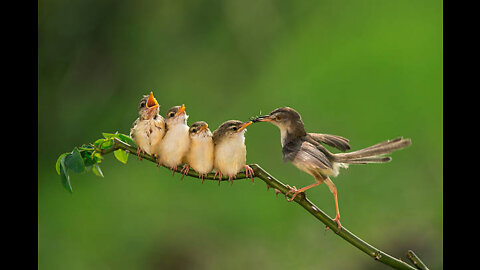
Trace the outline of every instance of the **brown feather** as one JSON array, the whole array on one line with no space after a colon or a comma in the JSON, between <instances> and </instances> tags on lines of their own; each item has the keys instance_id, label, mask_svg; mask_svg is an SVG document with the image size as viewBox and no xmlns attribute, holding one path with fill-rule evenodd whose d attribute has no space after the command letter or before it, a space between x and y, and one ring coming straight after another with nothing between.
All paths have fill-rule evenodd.
<instances>
[{"instance_id":1,"label":"brown feather","mask_svg":"<svg viewBox=\"0 0 480 270\"><path fill-rule=\"evenodd\" d=\"M338 149L343 152L350 149L349 140L343 137L335 135L328 134L312 133L307 133L307 137L311 138L313 140L318 143L323 143L330 146Z\"/></svg>"}]
</instances>

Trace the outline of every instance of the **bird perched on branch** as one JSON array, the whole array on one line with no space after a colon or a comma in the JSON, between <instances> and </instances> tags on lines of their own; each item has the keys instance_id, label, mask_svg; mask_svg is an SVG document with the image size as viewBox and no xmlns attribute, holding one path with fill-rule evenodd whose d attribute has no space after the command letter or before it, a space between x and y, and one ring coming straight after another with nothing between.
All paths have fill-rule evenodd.
<instances>
[{"instance_id":1,"label":"bird perched on branch","mask_svg":"<svg viewBox=\"0 0 480 270\"><path fill-rule=\"evenodd\" d=\"M213 170L214 154L214 150L213 137L212 133L208 127L207 123L203 121L197 121L191 125L189 131L190 143L190 147L185 157L185 163L186 163L181 172L185 175L188 174L190 168L194 169L195 171L199 173L199 178L201 178L203 184L203 177L207 174Z\"/></svg>"},{"instance_id":2,"label":"bird perched on branch","mask_svg":"<svg viewBox=\"0 0 480 270\"><path fill-rule=\"evenodd\" d=\"M149 95L145 95L141 100L138 107L139 116L134 123L130 131L130 135L138 147L137 156L139 157L142 152L152 155L157 155L156 150L165 133L165 120L159 113L159 105L151 91Z\"/></svg>"},{"instance_id":3,"label":"bird perched on branch","mask_svg":"<svg viewBox=\"0 0 480 270\"><path fill-rule=\"evenodd\" d=\"M250 125L252 121L244 122L246 123L236 120L228 120L222 124L213 132L214 152L214 168L216 172L214 178L218 175L219 177L219 184L222 178L222 175L228 176L228 180L233 184L232 178L236 178L237 173L239 173L242 168L245 168L245 173L247 178L251 177L253 183L254 172L252 168L246 165L246 154L245 137L246 127Z\"/></svg>"},{"instance_id":4,"label":"bird perched on branch","mask_svg":"<svg viewBox=\"0 0 480 270\"><path fill-rule=\"evenodd\" d=\"M190 145L189 128L187 124L188 115L186 113L184 104L181 106L174 106L166 113L166 132L164 137L158 146L158 152L160 153L157 164L169 167L172 171L172 176L175 172L177 166L181 164L188 150Z\"/></svg>"},{"instance_id":5,"label":"bird perched on branch","mask_svg":"<svg viewBox=\"0 0 480 270\"><path fill-rule=\"evenodd\" d=\"M284 161L290 161L299 169L311 175L315 178L316 182L300 189L288 186L290 190L286 195L293 193L293 195L289 201L292 201L298 194L318 185L325 182L334 196L336 208L336 216L334 220L340 230L341 226L336 187L329 177L338 175L340 166L346 168L350 164L384 163L390 161L392 158L383 156L408 146L412 143L410 139L404 139L400 137L392 140L388 140L363 149L351 152L334 154L327 150L322 144L331 146L343 151L350 149L349 140L340 136L306 132L300 114L293 109L288 107L284 107L276 109L269 114L255 118L252 122L269 122L275 125L280 129L281 135L282 152Z\"/></svg>"}]
</instances>

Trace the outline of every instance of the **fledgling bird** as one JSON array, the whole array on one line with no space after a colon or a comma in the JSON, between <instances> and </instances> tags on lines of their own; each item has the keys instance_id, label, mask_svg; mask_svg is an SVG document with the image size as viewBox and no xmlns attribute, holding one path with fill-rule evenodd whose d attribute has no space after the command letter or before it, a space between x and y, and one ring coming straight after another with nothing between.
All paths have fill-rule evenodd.
<instances>
[{"instance_id":1,"label":"fledgling bird","mask_svg":"<svg viewBox=\"0 0 480 270\"><path fill-rule=\"evenodd\" d=\"M293 195L289 201L292 201L298 194L318 185L325 182L334 196L336 209L336 216L334 220L340 230L341 226L336 187L329 177L336 177L339 173L339 167L347 168L349 164L383 163L391 161L391 157L382 156L411 145L411 139L404 139L400 137L392 140L388 140L360 150L346 153L332 153L325 148L322 143L336 148L342 151L350 150L349 140L340 136L306 132L300 114L293 109L288 107L282 107L274 110L268 115L258 117L252 122L269 122L275 125L280 129L283 158L284 161L290 161L299 169L313 176L316 181L315 183L300 189L293 188L289 186L290 190L286 195L293 193Z\"/></svg>"},{"instance_id":2,"label":"fledgling bird","mask_svg":"<svg viewBox=\"0 0 480 270\"><path fill-rule=\"evenodd\" d=\"M250 125L252 121L244 122L246 123L236 120L228 120L222 124L213 132L214 152L214 168L216 172L214 178L219 174L219 185L223 175L228 176L228 180L233 184L232 178L236 178L237 173L239 173L242 168L245 168L245 173L247 178L251 177L253 183L254 170L250 166L246 165L246 154L245 137L246 127Z\"/></svg>"},{"instance_id":3,"label":"fledgling bird","mask_svg":"<svg viewBox=\"0 0 480 270\"><path fill-rule=\"evenodd\" d=\"M190 142L190 147L185 157L185 165L181 172L185 175L188 174L190 168L194 169L195 171L199 173L199 178L201 178L203 184L204 176L213 170L214 154L213 134L208 127L207 123L203 121L197 121L191 125L189 130Z\"/></svg>"},{"instance_id":4,"label":"fledgling bird","mask_svg":"<svg viewBox=\"0 0 480 270\"><path fill-rule=\"evenodd\" d=\"M159 155L158 164L166 166L172 170L172 174L173 176L178 165L182 164L184 158L188 150L190 145L189 128L187 124L188 115L186 113L184 104L181 106L174 106L166 113L166 133L159 145L158 148Z\"/></svg>"},{"instance_id":5,"label":"fledgling bird","mask_svg":"<svg viewBox=\"0 0 480 270\"><path fill-rule=\"evenodd\" d=\"M165 133L165 120L159 113L159 105L151 91L149 95L145 95L140 102L138 108L139 117L135 121L130 131L130 135L138 147L137 154L138 158L142 152L152 155L159 155L155 150L156 150Z\"/></svg>"}]
</instances>

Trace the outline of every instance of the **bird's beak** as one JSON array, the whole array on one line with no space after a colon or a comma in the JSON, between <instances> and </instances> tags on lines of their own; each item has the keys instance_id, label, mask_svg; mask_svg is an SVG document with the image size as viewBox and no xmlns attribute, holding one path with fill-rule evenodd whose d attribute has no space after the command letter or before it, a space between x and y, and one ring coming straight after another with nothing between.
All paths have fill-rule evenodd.
<instances>
[{"instance_id":1,"label":"bird's beak","mask_svg":"<svg viewBox=\"0 0 480 270\"><path fill-rule=\"evenodd\" d=\"M239 128L237 132L239 132L243 130L248 126L253 123L252 121L248 121L248 122L243 123Z\"/></svg>"},{"instance_id":2,"label":"bird's beak","mask_svg":"<svg viewBox=\"0 0 480 270\"><path fill-rule=\"evenodd\" d=\"M201 126L199 130L199 132L206 130L208 130L208 124L204 124L206 125Z\"/></svg>"},{"instance_id":3,"label":"bird's beak","mask_svg":"<svg viewBox=\"0 0 480 270\"><path fill-rule=\"evenodd\" d=\"M271 122L272 120L270 115L262 115L264 116L260 116L252 120L254 122Z\"/></svg>"},{"instance_id":4,"label":"bird's beak","mask_svg":"<svg viewBox=\"0 0 480 270\"><path fill-rule=\"evenodd\" d=\"M183 103L182 105L178 110L176 113L175 117L176 115L176 117L182 114L183 113L185 113L185 106Z\"/></svg>"},{"instance_id":5,"label":"bird's beak","mask_svg":"<svg viewBox=\"0 0 480 270\"><path fill-rule=\"evenodd\" d=\"M146 104L147 108L150 109L157 108L159 105L154 96L153 97L153 92L150 92L150 94Z\"/></svg>"}]
</instances>

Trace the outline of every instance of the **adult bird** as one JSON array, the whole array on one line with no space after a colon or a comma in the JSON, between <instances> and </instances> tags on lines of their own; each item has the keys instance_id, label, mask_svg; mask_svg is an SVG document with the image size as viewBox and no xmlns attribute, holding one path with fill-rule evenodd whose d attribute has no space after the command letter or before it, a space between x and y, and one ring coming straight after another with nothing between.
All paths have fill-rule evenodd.
<instances>
[{"instance_id":1,"label":"adult bird","mask_svg":"<svg viewBox=\"0 0 480 270\"><path fill-rule=\"evenodd\" d=\"M130 135L137 146L137 156L140 157L140 154L144 152L151 155L157 155L156 150L165 133L165 120L159 113L159 105L151 91L149 95L143 96L138 106L139 117L135 121L130 131Z\"/></svg>"},{"instance_id":2,"label":"adult bird","mask_svg":"<svg viewBox=\"0 0 480 270\"><path fill-rule=\"evenodd\" d=\"M252 168L246 165L246 154L245 137L246 127L250 125L253 121L243 122L236 120L228 120L220 125L213 133L214 151L214 168L216 172L214 178L219 175L219 184L223 175L227 176L230 184L234 184L232 178L235 178L242 168L245 168L246 179L250 177L253 180L254 173Z\"/></svg>"},{"instance_id":3,"label":"adult bird","mask_svg":"<svg viewBox=\"0 0 480 270\"><path fill-rule=\"evenodd\" d=\"M347 168L349 164L356 164L379 163L389 162L391 157L382 156L411 145L411 139L404 139L400 137L392 140L388 140L360 150L346 153L332 153L325 148L322 144L328 145L343 151L350 150L349 140L340 136L306 132L300 114L290 107L282 107L274 110L268 115L261 116L254 119L253 122L269 122L275 125L280 129L283 158L284 161L289 161L299 169L311 175L316 179L315 183L299 189L288 186L289 190L286 195L293 193L290 202L300 193L325 182L334 196L336 209L336 216L334 220L337 224L339 229L341 228L340 217L337 194L337 190L333 182L331 181L330 176L335 177L339 174L339 167Z\"/></svg>"}]
</instances>

